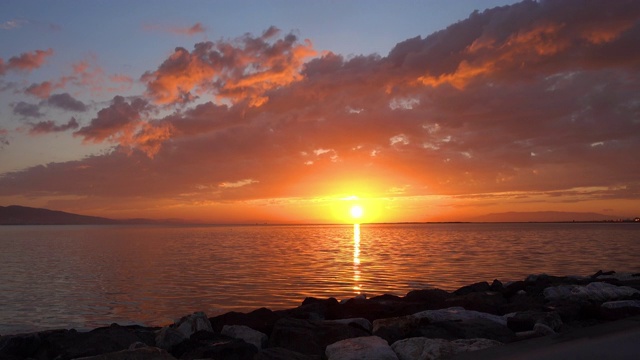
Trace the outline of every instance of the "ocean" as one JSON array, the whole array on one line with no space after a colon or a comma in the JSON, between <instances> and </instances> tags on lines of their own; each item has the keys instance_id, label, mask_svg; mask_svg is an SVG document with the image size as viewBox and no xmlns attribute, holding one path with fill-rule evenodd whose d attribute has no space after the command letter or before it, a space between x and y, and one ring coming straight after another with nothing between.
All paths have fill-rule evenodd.
<instances>
[{"instance_id":1,"label":"ocean","mask_svg":"<svg viewBox=\"0 0 640 360\"><path fill-rule=\"evenodd\" d=\"M363 293L370 297L383 294L403 295L411 290L435 287L450 290L476 282L498 279L504 282L523 279L529 274L590 275L601 269L622 272L640 272L640 225L632 223L473 223L469 224L416 224L199 226L0 226L0 331L1 335L60 328L89 329L114 323L163 326L193 311L203 311L212 316L231 311L250 311L264 306L275 310L298 306L307 297L347 299Z\"/></svg>"}]
</instances>

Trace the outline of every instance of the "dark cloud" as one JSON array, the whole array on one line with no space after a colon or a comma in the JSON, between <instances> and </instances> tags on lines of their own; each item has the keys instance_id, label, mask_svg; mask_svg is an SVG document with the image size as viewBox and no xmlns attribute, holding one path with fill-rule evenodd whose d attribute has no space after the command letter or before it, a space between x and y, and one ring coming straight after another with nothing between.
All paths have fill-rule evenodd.
<instances>
[{"instance_id":1,"label":"dark cloud","mask_svg":"<svg viewBox=\"0 0 640 360\"><path fill-rule=\"evenodd\" d=\"M31 117L38 118L44 115L40 112L40 107L35 104L31 104L21 101L13 105L13 113L19 115L23 117Z\"/></svg>"},{"instance_id":2,"label":"dark cloud","mask_svg":"<svg viewBox=\"0 0 640 360\"><path fill-rule=\"evenodd\" d=\"M78 100L74 98L68 93L62 93L60 94L56 94L49 96L48 101L47 101L49 105L52 105L65 110L80 112L83 112L87 110L85 104Z\"/></svg>"},{"instance_id":3,"label":"dark cloud","mask_svg":"<svg viewBox=\"0 0 640 360\"><path fill-rule=\"evenodd\" d=\"M51 133L58 132L63 132L68 130L75 129L79 127L79 125L75 118L72 117L66 124L58 125L53 121L49 120L36 123L32 124L31 128L29 132L32 135L38 135Z\"/></svg>"},{"instance_id":4,"label":"dark cloud","mask_svg":"<svg viewBox=\"0 0 640 360\"><path fill-rule=\"evenodd\" d=\"M92 119L90 124L76 131L73 135L83 137L84 141L97 143L107 140L112 140L120 137L131 131L131 127L136 125L141 119L141 113L147 105L146 101L139 99L135 99L129 103L123 96L114 97L110 106L99 111L96 118Z\"/></svg>"}]
</instances>

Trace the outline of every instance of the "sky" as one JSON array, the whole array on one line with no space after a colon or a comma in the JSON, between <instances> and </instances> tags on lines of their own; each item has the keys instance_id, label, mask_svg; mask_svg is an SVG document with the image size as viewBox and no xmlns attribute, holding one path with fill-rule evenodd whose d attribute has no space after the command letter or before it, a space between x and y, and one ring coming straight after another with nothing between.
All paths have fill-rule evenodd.
<instances>
[{"instance_id":1,"label":"sky","mask_svg":"<svg viewBox=\"0 0 640 360\"><path fill-rule=\"evenodd\" d=\"M486 214L505 212L591 212L620 217L640 216L640 2L620 0L506 1L493 0L361 1L10 1L0 3L0 205L24 205L113 218L175 218L214 223L321 223L352 222L350 208L359 204L363 222L464 221Z\"/></svg>"}]
</instances>

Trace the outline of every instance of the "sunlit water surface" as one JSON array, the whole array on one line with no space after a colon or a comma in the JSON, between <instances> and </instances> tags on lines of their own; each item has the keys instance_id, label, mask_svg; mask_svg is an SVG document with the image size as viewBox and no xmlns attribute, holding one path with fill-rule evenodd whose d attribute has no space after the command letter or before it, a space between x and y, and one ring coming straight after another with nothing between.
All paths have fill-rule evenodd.
<instances>
[{"instance_id":1,"label":"sunlit water surface","mask_svg":"<svg viewBox=\"0 0 640 360\"><path fill-rule=\"evenodd\" d=\"M640 224L412 224L408 225L256 226L221 226L199 227L159 226L0 226L0 335L55 328L88 329L116 322L122 324L163 325L194 311L204 311L210 316L233 310L248 311L264 306L273 309L297 307L305 297L346 299L362 293L372 296L386 293L402 295L413 289L435 287L450 290L478 281L517 280L533 273L588 275L600 269L640 272Z\"/></svg>"}]
</instances>

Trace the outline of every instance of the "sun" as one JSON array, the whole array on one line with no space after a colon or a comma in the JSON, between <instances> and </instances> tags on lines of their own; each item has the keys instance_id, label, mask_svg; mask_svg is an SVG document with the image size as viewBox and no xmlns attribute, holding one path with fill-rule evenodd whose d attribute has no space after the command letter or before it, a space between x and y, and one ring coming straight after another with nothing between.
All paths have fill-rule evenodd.
<instances>
[{"instance_id":1,"label":"sun","mask_svg":"<svg viewBox=\"0 0 640 360\"><path fill-rule=\"evenodd\" d=\"M362 207L359 205L355 205L350 208L350 213L353 219L358 219L362 217L364 212Z\"/></svg>"}]
</instances>

